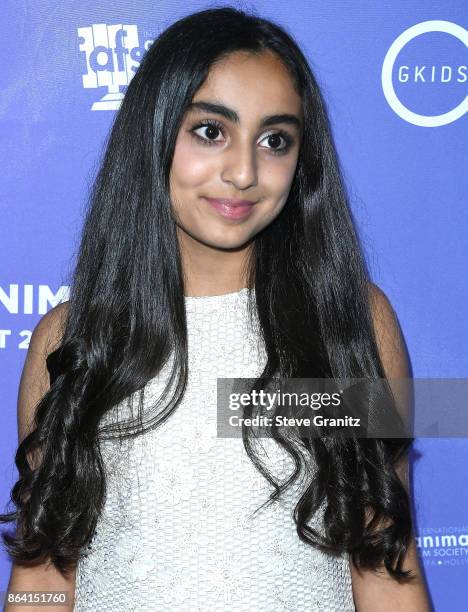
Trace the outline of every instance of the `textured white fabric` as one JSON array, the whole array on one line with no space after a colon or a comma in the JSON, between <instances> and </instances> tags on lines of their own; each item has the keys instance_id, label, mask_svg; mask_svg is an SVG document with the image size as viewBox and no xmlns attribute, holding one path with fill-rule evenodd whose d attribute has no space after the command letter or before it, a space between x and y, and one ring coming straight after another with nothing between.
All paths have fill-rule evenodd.
<instances>
[{"instance_id":1,"label":"textured white fabric","mask_svg":"<svg viewBox=\"0 0 468 612\"><path fill-rule=\"evenodd\" d=\"M216 401L217 377L253 377L260 374L266 361L255 312L252 320L248 317L247 303L250 290L246 288L238 292L218 296L186 297L189 351L189 379L183 401L161 426L133 440L101 442L108 478L108 491L105 506L86 556L78 565L75 596L75 611L242 612L318 611L354 612L349 558L328 556L300 540L291 514L299 491L293 486L275 503L250 516L268 497L271 487L246 454L241 438L222 439L216 437ZM292 459L271 439L262 439L272 472L283 479L292 469ZM170 370L170 363L147 385L145 399L158 398ZM320 530L320 511L310 524Z\"/></svg>"}]
</instances>

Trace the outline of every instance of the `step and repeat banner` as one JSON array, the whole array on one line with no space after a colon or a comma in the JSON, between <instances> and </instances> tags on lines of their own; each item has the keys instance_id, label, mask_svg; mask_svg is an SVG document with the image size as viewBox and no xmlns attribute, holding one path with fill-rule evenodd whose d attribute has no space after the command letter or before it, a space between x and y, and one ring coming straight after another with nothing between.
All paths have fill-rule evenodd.
<instances>
[{"instance_id":1,"label":"step and repeat banner","mask_svg":"<svg viewBox=\"0 0 468 612\"><path fill-rule=\"evenodd\" d=\"M407 344L414 378L462 379L468 376L468 196L467 148L468 136L468 3L451 0L380 3L365 1L292 0L288 2L270 1L233 4L280 23L292 33L307 55L326 99L346 183L373 280L385 291L398 315ZM1 11L0 180L0 340L2 419L0 434L0 503L4 512L16 474L13 459L17 444L17 395L20 376L32 330L42 315L68 296L71 268L76 252L86 199L110 125L142 57L160 31L187 13L211 6L202 2L100 1L4 0ZM439 430L417 437L411 456L417 543L435 609L439 612L468 611L468 446L465 427L442 436ZM7 588L11 565L3 548L0 557L0 591ZM442 423L449 408L444 405L439 416Z\"/></svg>"}]
</instances>

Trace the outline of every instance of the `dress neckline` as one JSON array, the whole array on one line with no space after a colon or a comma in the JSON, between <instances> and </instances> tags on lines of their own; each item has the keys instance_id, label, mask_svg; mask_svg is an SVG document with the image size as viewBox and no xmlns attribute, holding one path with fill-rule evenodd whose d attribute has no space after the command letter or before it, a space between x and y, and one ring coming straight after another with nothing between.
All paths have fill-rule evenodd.
<instances>
[{"instance_id":1,"label":"dress neckline","mask_svg":"<svg viewBox=\"0 0 468 612\"><path fill-rule=\"evenodd\" d=\"M195 314L218 313L236 313L236 317L248 309L250 311L249 305L255 301L255 288L244 287L240 290L219 295L199 296L185 296L185 304L186 312Z\"/></svg>"},{"instance_id":2,"label":"dress neckline","mask_svg":"<svg viewBox=\"0 0 468 612\"><path fill-rule=\"evenodd\" d=\"M245 287L237 291L218 295L200 296L184 296L186 302L204 301L208 302L213 301L219 302L220 301L229 301L238 297L246 295L247 296L250 292L254 293L254 288Z\"/></svg>"}]
</instances>

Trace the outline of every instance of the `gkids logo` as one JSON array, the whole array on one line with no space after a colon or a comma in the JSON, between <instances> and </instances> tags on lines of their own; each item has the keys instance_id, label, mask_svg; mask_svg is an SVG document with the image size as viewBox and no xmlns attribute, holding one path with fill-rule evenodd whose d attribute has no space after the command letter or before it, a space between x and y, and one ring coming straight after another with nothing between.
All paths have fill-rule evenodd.
<instances>
[{"instance_id":1,"label":"gkids logo","mask_svg":"<svg viewBox=\"0 0 468 612\"><path fill-rule=\"evenodd\" d=\"M118 110L125 93L120 88L128 86L140 63L144 53L154 40L145 40L144 45L140 45L138 30L136 25L117 25L93 24L92 26L78 28L79 48L86 62L86 73L82 75L83 88L92 88L107 87L107 93L98 101L93 103L91 110Z\"/></svg>"},{"instance_id":2,"label":"gkids logo","mask_svg":"<svg viewBox=\"0 0 468 612\"><path fill-rule=\"evenodd\" d=\"M416 83L420 86L425 86L429 83L439 83L443 85L450 83L463 84L466 92L467 74L467 65L457 61L441 63L437 65L428 65L424 62L411 65L398 64L397 59L402 50L416 38L428 33L440 32L452 37L461 42L465 53L468 46L468 30L450 21L433 20L420 23L411 27L398 36L389 49L383 62L381 78L383 91L388 103L395 113L407 122L424 127L436 127L448 124L455 121L464 115L468 110L468 94L465 94L461 101L452 108L443 114L423 115L410 110L399 98L393 84L392 77L400 84Z\"/></svg>"}]
</instances>

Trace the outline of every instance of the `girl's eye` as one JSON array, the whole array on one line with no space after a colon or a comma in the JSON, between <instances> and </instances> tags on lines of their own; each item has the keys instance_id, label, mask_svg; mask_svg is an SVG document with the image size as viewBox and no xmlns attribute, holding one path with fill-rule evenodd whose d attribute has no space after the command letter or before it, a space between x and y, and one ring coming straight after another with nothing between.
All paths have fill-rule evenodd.
<instances>
[{"instance_id":1,"label":"girl's eye","mask_svg":"<svg viewBox=\"0 0 468 612\"><path fill-rule=\"evenodd\" d=\"M277 155L285 153L289 149L293 142L291 137L285 133L281 132L274 132L265 137L264 141L265 140L269 141L271 146L273 143L273 147L271 150L272 153ZM277 146L277 143L281 141L282 138L284 144L281 146Z\"/></svg>"},{"instance_id":2,"label":"girl's eye","mask_svg":"<svg viewBox=\"0 0 468 612\"><path fill-rule=\"evenodd\" d=\"M203 144L210 146L215 145L220 140L216 140L220 133L223 134L223 126L215 120L208 120L198 124L190 130L193 137ZM286 133L281 131L277 131L266 136L263 140L267 140L271 146L266 148L271 151L272 154L277 155L285 154L289 150L294 140ZM195 133L199 130L204 130L204 135ZM280 143L282 139L283 144Z\"/></svg>"},{"instance_id":3,"label":"girl's eye","mask_svg":"<svg viewBox=\"0 0 468 612\"><path fill-rule=\"evenodd\" d=\"M219 132L223 133L221 124L214 120L206 120L205 122L197 124L195 127L190 130L193 136L205 144L212 145L217 141L212 140L213 135L215 138ZM198 130L206 130L205 136L200 135L195 132Z\"/></svg>"}]
</instances>

